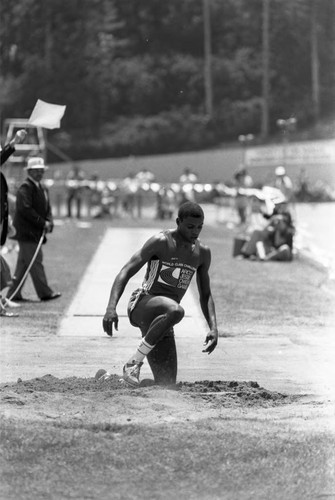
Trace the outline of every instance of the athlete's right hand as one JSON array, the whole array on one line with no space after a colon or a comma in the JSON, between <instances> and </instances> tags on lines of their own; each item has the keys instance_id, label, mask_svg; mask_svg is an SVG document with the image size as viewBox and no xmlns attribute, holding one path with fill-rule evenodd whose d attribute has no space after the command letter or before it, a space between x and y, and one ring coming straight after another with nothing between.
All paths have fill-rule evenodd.
<instances>
[{"instance_id":1,"label":"athlete's right hand","mask_svg":"<svg viewBox=\"0 0 335 500\"><path fill-rule=\"evenodd\" d=\"M108 335L112 336L113 334L113 324L116 331L117 329L118 331L118 316L115 310L111 311L106 311L106 312L103 319L103 329Z\"/></svg>"},{"instance_id":2,"label":"athlete's right hand","mask_svg":"<svg viewBox=\"0 0 335 500\"><path fill-rule=\"evenodd\" d=\"M207 335L204 344L202 344L206 347L202 350L202 352L210 354L213 352L217 345L218 341L218 332L215 328L215 330L211 330Z\"/></svg>"}]
</instances>

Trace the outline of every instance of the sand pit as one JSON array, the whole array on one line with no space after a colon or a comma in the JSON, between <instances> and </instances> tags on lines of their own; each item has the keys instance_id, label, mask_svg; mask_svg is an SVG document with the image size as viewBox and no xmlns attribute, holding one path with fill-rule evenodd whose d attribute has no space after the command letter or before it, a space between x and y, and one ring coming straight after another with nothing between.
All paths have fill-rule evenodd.
<instances>
[{"instance_id":1,"label":"sand pit","mask_svg":"<svg viewBox=\"0 0 335 500\"><path fill-rule=\"evenodd\" d=\"M165 387L151 385L148 380L144 381L143 386L135 389L125 385L118 375L113 375L109 381L97 381L93 378L80 378L76 377L58 378L50 375L28 380L19 379L17 383L5 384L0 385L1 413L9 418L33 420L73 420L88 424L95 422L99 425L103 423L159 423L171 421L182 422L200 420L205 417L216 415L225 409L252 408L269 408L289 404L298 400L297 396L287 395L271 391L259 386L257 382L215 381L179 382L175 386Z\"/></svg>"}]
</instances>

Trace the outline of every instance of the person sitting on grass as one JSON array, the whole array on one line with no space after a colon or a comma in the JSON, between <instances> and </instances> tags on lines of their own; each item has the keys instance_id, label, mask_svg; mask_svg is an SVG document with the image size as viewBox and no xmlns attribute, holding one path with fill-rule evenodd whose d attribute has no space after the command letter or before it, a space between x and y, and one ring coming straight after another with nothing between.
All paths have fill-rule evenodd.
<instances>
[{"instance_id":1,"label":"person sitting on grass","mask_svg":"<svg viewBox=\"0 0 335 500\"><path fill-rule=\"evenodd\" d=\"M107 308L103 320L103 329L109 335L113 335L113 327L118 330L118 316L116 309L118 303L128 281L147 263L147 268L142 287L132 293L128 306L128 316L132 325L140 328L143 338L137 349L123 367L123 379L130 386L138 387L140 370L146 356L154 376L154 383L162 385L171 385L176 383L177 371L177 354L173 327L184 318L184 309L180 306L180 302L189 286L195 272L201 308L210 330L206 337L203 352L210 354L217 347L218 333L214 301L211 293L209 271L211 260L211 250L198 239L204 223L204 214L202 208L195 202L185 202L179 209L175 229L163 231L152 237L134 254L117 275L113 283ZM108 380L111 376L107 371L98 380Z\"/></svg>"},{"instance_id":2,"label":"person sitting on grass","mask_svg":"<svg viewBox=\"0 0 335 500\"><path fill-rule=\"evenodd\" d=\"M253 230L249 239L244 245L241 250L241 255L245 258L250 258L254 260L267 261L292 261L293 257L293 236L295 231L290 214L281 213L272 215L266 227L261 230Z\"/></svg>"}]
</instances>

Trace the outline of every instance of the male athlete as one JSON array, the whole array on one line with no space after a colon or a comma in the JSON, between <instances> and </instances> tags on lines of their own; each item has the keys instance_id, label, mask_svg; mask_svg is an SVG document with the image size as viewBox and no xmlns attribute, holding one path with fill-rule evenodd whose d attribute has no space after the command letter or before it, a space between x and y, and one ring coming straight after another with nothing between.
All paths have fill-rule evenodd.
<instances>
[{"instance_id":1,"label":"male athlete","mask_svg":"<svg viewBox=\"0 0 335 500\"><path fill-rule=\"evenodd\" d=\"M177 375L177 356L173 327L184 318L184 309L180 306L180 302L186 291L195 272L200 298L201 308L210 330L205 339L203 352L210 354L216 347L218 340L218 333L214 302L211 293L209 273L211 258L210 249L198 240L204 221L204 212L198 204L191 202L186 202L179 207L176 229L163 231L149 239L130 259L115 278L103 322L103 329L109 335L113 335L113 326L118 330L118 318L116 307L128 281L147 263L147 268L142 287L132 293L128 306L128 315L132 325L140 328L142 335L142 341L134 354L123 367L123 379L127 384L135 387L139 385L139 374L144 358L147 357L156 384L163 385L175 384ZM111 375L106 372L100 379L107 380Z\"/></svg>"}]
</instances>

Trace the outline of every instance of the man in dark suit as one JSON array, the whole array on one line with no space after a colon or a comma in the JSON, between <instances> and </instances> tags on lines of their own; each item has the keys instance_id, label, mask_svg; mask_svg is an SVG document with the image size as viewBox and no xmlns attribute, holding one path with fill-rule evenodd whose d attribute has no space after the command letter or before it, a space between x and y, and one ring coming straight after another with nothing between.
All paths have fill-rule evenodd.
<instances>
[{"instance_id":1,"label":"man in dark suit","mask_svg":"<svg viewBox=\"0 0 335 500\"><path fill-rule=\"evenodd\" d=\"M1 171L0 173L1 203L0 209L1 223L1 246L5 244L7 236L8 226L8 188L5 176ZM23 141L26 136L26 132L23 128L17 132L12 140L7 144L3 148L0 153L0 165L3 165L7 160L15 151L15 144L23 142Z\"/></svg>"},{"instance_id":2,"label":"man in dark suit","mask_svg":"<svg viewBox=\"0 0 335 500\"><path fill-rule=\"evenodd\" d=\"M28 159L27 170L27 179L22 183L17 192L16 199L16 210L14 218L14 224L16 231L16 238L19 244L19 253L16 268L13 279L13 283L8 293L10 299L16 301L25 301L21 294L21 291L24 283L21 282L34 256L41 238L46 242L45 234L53 231L53 218L52 216L48 190L40 183L47 167L45 166L43 158L37 157ZM29 271L37 294L41 301L45 301L55 299L61 296L61 294L53 291L48 284L43 264L43 254L40 246L30 271Z\"/></svg>"},{"instance_id":3,"label":"man in dark suit","mask_svg":"<svg viewBox=\"0 0 335 500\"><path fill-rule=\"evenodd\" d=\"M3 246L6 242L8 231L8 185L4 174L0 170L0 245ZM2 290L8 286L11 281L11 275L9 266L2 255L0 255L1 262L0 279L0 315L8 317L18 316L17 314L11 313L6 310L6 306L15 306L12 302L5 298L2 298L1 294ZM0 150L0 165L3 165L7 160L15 151L15 144L23 142L27 133L23 128L22 130L17 131L13 139Z\"/></svg>"}]
</instances>

